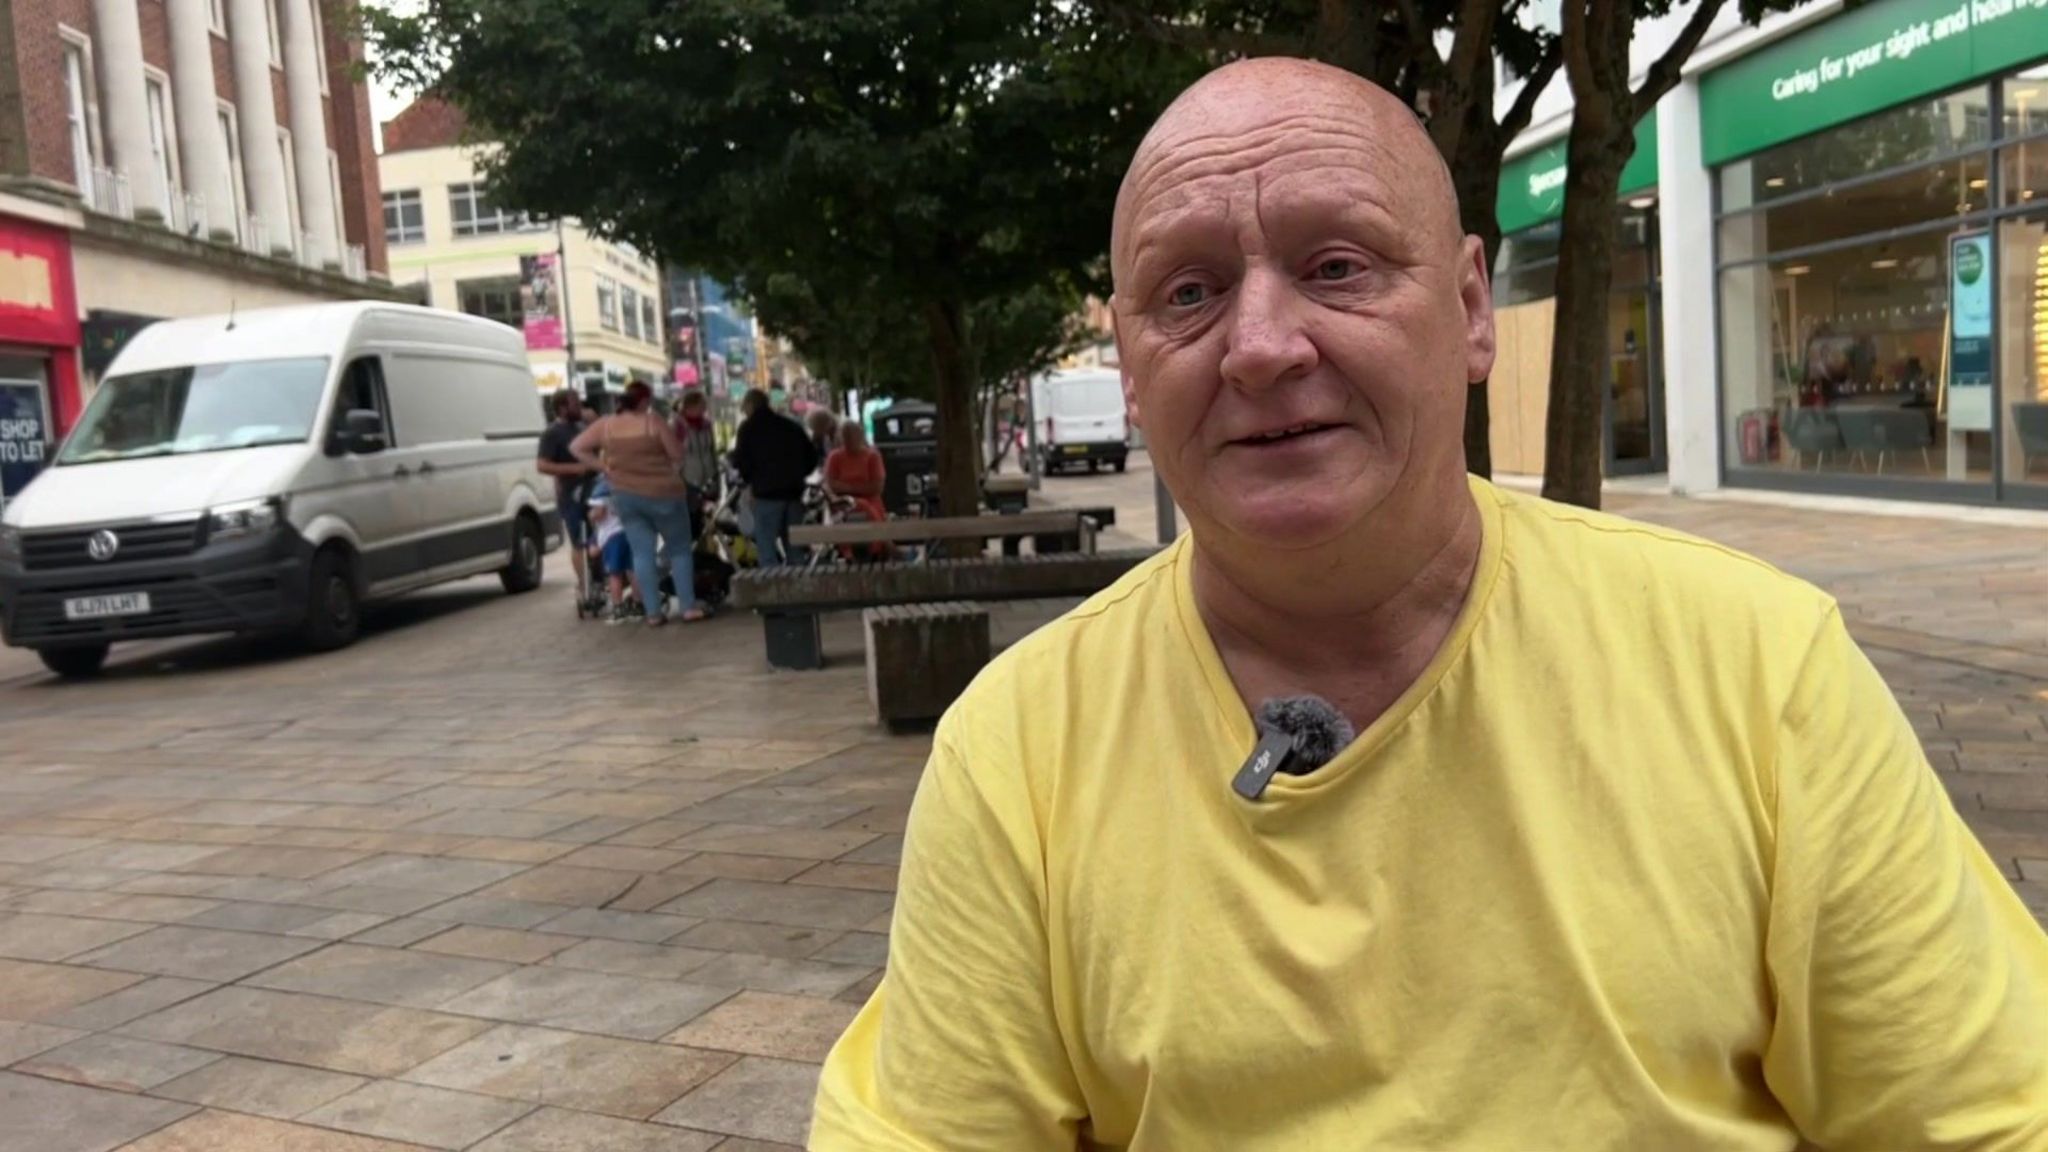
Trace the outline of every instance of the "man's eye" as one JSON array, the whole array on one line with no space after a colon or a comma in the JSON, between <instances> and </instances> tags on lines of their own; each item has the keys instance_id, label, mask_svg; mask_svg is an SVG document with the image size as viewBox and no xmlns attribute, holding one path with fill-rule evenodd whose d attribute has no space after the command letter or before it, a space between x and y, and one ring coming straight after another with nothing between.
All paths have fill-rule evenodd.
<instances>
[{"instance_id":1,"label":"man's eye","mask_svg":"<svg viewBox=\"0 0 2048 1152\"><path fill-rule=\"evenodd\" d=\"M1206 287L1198 283L1188 282L1174 287L1169 294L1169 303L1176 307L1190 307L1204 302L1208 295Z\"/></svg>"},{"instance_id":2,"label":"man's eye","mask_svg":"<svg viewBox=\"0 0 2048 1152\"><path fill-rule=\"evenodd\" d=\"M1358 262L1348 258L1331 258L1318 263L1313 274L1315 279L1325 281L1340 281L1358 273Z\"/></svg>"}]
</instances>

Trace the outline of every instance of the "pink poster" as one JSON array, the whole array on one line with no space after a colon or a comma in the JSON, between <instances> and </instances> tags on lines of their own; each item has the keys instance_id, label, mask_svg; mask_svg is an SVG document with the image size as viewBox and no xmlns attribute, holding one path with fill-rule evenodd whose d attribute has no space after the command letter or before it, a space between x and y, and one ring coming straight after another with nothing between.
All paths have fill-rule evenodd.
<instances>
[{"instance_id":1,"label":"pink poster","mask_svg":"<svg viewBox=\"0 0 2048 1152\"><path fill-rule=\"evenodd\" d=\"M555 252L521 256L521 301L524 312L523 326L527 348L531 351L564 349L565 343L560 303L562 288L559 257Z\"/></svg>"}]
</instances>

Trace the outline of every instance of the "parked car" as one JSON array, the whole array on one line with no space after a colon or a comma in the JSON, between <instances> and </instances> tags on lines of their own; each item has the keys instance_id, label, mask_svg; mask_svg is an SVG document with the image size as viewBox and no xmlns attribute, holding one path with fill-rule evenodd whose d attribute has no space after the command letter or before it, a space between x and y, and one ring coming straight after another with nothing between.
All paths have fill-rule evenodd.
<instances>
[{"instance_id":1,"label":"parked car","mask_svg":"<svg viewBox=\"0 0 2048 1152\"><path fill-rule=\"evenodd\" d=\"M530 591L542 580L542 555L561 535L552 495L535 467L540 422L521 333L493 321L425 308L356 301L159 322L143 330L119 353L50 465L9 504L0 520L0 623L7 644L36 649L47 666L68 677L95 674L115 641L209 633L295 633L314 649L340 648L357 638L363 604L437 583L495 571L508 592Z\"/></svg>"},{"instance_id":2,"label":"parked car","mask_svg":"<svg viewBox=\"0 0 2048 1152\"><path fill-rule=\"evenodd\" d=\"M1125 470L1129 448L1129 429L1120 375L1115 369L1091 369L1056 370L1032 381L1033 416L1040 424L1038 449L1042 471L1049 474L1084 463L1092 473L1106 463L1120 473Z\"/></svg>"}]
</instances>

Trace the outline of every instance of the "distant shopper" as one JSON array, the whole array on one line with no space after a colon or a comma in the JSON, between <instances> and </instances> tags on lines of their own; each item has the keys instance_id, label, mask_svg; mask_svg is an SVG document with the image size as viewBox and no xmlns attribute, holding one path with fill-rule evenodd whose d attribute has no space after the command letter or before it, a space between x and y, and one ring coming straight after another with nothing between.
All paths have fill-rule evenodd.
<instances>
[{"instance_id":1,"label":"distant shopper","mask_svg":"<svg viewBox=\"0 0 2048 1152\"><path fill-rule=\"evenodd\" d=\"M702 391L693 389L684 393L673 429L682 449L681 474L687 488L687 500L691 512L693 538L701 535L703 514L707 504L717 496L719 472L715 428L709 416L707 399Z\"/></svg>"},{"instance_id":2,"label":"distant shopper","mask_svg":"<svg viewBox=\"0 0 2048 1152\"><path fill-rule=\"evenodd\" d=\"M828 455L824 468L825 488L833 495L850 499L866 521L879 522L887 520L887 513L881 497L886 480L886 466L882 455L868 443L864 430L857 420L844 420L838 424L838 446ZM887 559L891 552L890 545L878 542L867 549L875 559ZM850 558L852 549L842 549Z\"/></svg>"},{"instance_id":3,"label":"distant shopper","mask_svg":"<svg viewBox=\"0 0 2048 1152\"><path fill-rule=\"evenodd\" d=\"M803 423L819 459L827 459L838 447L838 418L828 407L818 406L810 409L804 416Z\"/></svg>"},{"instance_id":4,"label":"distant shopper","mask_svg":"<svg viewBox=\"0 0 2048 1152\"><path fill-rule=\"evenodd\" d=\"M803 427L772 409L767 393L756 389L747 391L742 401L743 417L732 454L733 463L752 492L754 515L753 537L763 567L798 561L801 557L788 546L788 532L793 511L799 506L807 478L818 465L818 452Z\"/></svg>"},{"instance_id":5,"label":"distant shopper","mask_svg":"<svg viewBox=\"0 0 2048 1152\"><path fill-rule=\"evenodd\" d=\"M577 437L571 447L577 458L594 468L601 464L612 491L611 511L616 513L630 544L634 572L649 628L666 623L657 562L659 541L667 545L672 578L685 622L702 619L705 614L695 601L694 567L685 484L678 473L683 451L670 426L653 412L651 386L636 380L626 387L619 412L596 422Z\"/></svg>"},{"instance_id":6,"label":"distant shopper","mask_svg":"<svg viewBox=\"0 0 2048 1152\"><path fill-rule=\"evenodd\" d=\"M595 472L594 468L576 458L571 445L586 428L587 418L579 394L572 388L563 388L552 397L553 420L541 435L536 466L541 473L554 478L556 503L567 539L572 567L576 575L580 595L586 594L587 572L584 553L589 541L589 526L584 507Z\"/></svg>"}]
</instances>

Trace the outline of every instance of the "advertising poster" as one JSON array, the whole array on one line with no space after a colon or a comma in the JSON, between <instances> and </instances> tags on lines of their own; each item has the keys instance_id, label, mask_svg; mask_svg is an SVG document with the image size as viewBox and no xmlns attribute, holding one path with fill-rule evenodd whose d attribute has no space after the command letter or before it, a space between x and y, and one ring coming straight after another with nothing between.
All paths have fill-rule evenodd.
<instances>
[{"instance_id":1,"label":"advertising poster","mask_svg":"<svg viewBox=\"0 0 2048 1152\"><path fill-rule=\"evenodd\" d=\"M560 259L556 252L521 256L521 301L524 314L523 324L527 347L530 351L561 350L565 345L561 303L562 289Z\"/></svg>"},{"instance_id":2,"label":"advertising poster","mask_svg":"<svg viewBox=\"0 0 2048 1152\"><path fill-rule=\"evenodd\" d=\"M29 483L42 468L48 455L48 432L42 387L38 382L0 380L0 509Z\"/></svg>"},{"instance_id":3,"label":"advertising poster","mask_svg":"<svg viewBox=\"0 0 2048 1152\"><path fill-rule=\"evenodd\" d=\"M1992 282L1990 237L1986 231L1959 233L1950 237L1950 369L1948 385L1948 417L1950 431L1990 431L1992 404Z\"/></svg>"}]
</instances>

